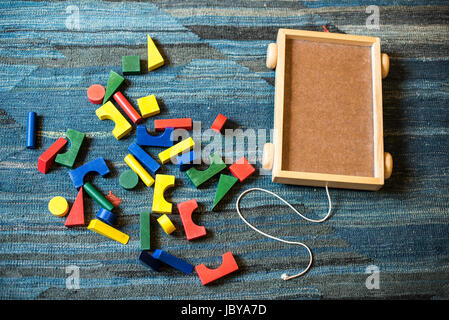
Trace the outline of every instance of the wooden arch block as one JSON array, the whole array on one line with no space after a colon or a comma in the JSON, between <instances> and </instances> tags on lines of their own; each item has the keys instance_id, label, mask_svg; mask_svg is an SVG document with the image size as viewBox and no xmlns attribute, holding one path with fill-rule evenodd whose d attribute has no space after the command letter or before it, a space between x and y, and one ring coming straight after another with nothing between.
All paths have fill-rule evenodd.
<instances>
[{"instance_id":1,"label":"wooden arch block","mask_svg":"<svg viewBox=\"0 0 449 320\"><path fill-rule=\"evenodd\" d=\"M185 232L187 240L191 240L196 239L202 237L206 235L206 230L204 226L199 226L195 224L192 220L192 212L198 208L197 200L193 199L191 200L176 204L177 206Z\"/></svg>"},{"instance_id":2,"label":"wooden arch block","mask_svg":"<svg viewBox=\"0 0 449 320\"><path fill-rule=\"evenodd\" d=\"M96 110L96 114L101 121L107 119L112 121L116 124L112 132L112 133L117 140L121 139L129 133L132 129L132 127L128 121L124 117L117 109L111 101L106 102L106 103Z\"/></svg>"},{"instance_id":3,"label":"wooden arch block","mask_svg":"<svg viewBox=\"0 0 449 320\"><path fill-rule=\"evenodd\" d=\"M205 285L216 280L225 276L239 269L235 259L230 251L228 251L222 255L222 262L221 266L215 269L209 269L203 264L196 266L195 269L203 285Z\"/></svg>"},{"instance_id":4,"label":"wooden arch block","mask_svg":"<svg viewBox=\"0 0 449 320\"><path fill-rule=\"evenodd\" d=\"M80 149L83 141L85 137L84 133L71 129L67 129L66 134L67 137L70 141L70 147L65 153L61 154L57 154L55 161L57 163L72 168Z\"/></svg>"},{"instance_id":5,"label":"wooden arch block","mask_svg":"<svg viewBox=\"0 0 449 320\"><path fill-rule=\"evenodd\" d=\"M152 212L166 214L172 213L172 203L167 202L164 197L164 193L169 187L174 187L175 183L175 176L169 175L157 174L155 178L155 184L153 197Z\"/></svg>"},{"instance_id":6,"label":"wooden arch block","mask_svg":"<svg viewBox=\"0 0 449 320\"><path fill-rule=\"evenodd\" d=\"M141 146L150 146L165 147L169 147L173 146L173 128L167 128L162 134L153 136L149 134L147 130L145 125L138 125L136 131L136 143Z\"/></svg>"},{"instance_id":7,"label":"wooden arch block","mask_svg":"<svg viewBox=\"0 0 449 320\"><path fill-rule=\"evenodd\" d=\"M95 172L103 176L109 173L110 171L103 157L98 158L93 160L69 172L69 175L76 189L80 187L84 184L84 178L87 174L91 172Z\"/></svg>"},{"instance_id":8,"label":"wooden arch block","mask_svg":"<svg viewBox=\"0 0 449 320\"><path fill-rule=\"evenodd\" d=\"M216 154L212 154L210 157L210 165L208 169L201 171L195 168L191 168L185 172L197 189L201 184L205 182L221 171L226 168L226 164L225 164L220 156Z\"/></svg>"}]
</instances>

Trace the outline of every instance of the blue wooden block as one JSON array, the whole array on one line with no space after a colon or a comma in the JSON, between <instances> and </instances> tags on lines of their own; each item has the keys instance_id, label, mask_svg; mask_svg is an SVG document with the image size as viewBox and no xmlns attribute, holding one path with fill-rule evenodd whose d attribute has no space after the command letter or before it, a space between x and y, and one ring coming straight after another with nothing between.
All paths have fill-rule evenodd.
<instances>
[{"instance_id":1,"label":"blue wooden block","mask_svg":"<svg viewBox=\"0 0 449 320\"><path fill-rule=\"evenodd\" d=\"M158 163L146 152L137 144L133 143L128 147L128 151L143 165L154 175L155 175L157 170L160 168L160 164Z\"/></svg>"},{"instance_id":2,"label":"blue wooden block","mask_svg":"<svg viewBox=\"0 0 449 320\"><path fill-rule=\"evenodd\" d=\"M162 250L158 249L156 249L152 256L156 259L163 262L168 265L183 272L187 274L190 274L193 270L194 266Z\"/></svg>"},{"instance_id":3,"label":"blue wooden block","mask_svg":"<svg viewBox=\"0 0 449 320\"><path fill-rule=\"evenodd\" d=\"M172 128L166 128L162 134L155 136L149 134L147 130L145 125L138 125L136 131L136 143L141 146L150 146L165 147L169 147L173 146L173 136L172 136L174 129Z\"/></svg>"},{"instance_id":4,"label":"blue wooden block","mask_svg":"<svg viewBox=\"0 0 449 320\"><path fill-rule=\"evenodd\" d=\"M197 156L193 149L191 152L185 153L181 155L176 158L176 162L178 166L181 171L184 171L188 169L193 166L193 161L197 159Z\"/></svg>"},{"instance_id":5,"label":"blue wooden block","mask_svg":"<svg viewBox=\"0 0 449 320\"><path fill-rule=\"evenodd\" d=\"M155 271L159 271L160 265L160 264L159 260L155 259L147 250L143 250L139 255L138 260L141 264L145 266L150 268Z\"/></svg>"},{"instance_id":6,"label":"blue wooden block","mask_svg":"<svg viewBox=\"0 0 449 320\"><path fill-rule=\"evenodd\" d=\"M104 159L100 157L89 162L69 172L70 177L74 184L75 188L78 188L84 185L84 179L85 175L91 172L95 172L103 176L110 172L110 171Z\"/></svg>"},{"instance_id":7,"label":"blue wooden block","mask_svg":"<svg viewBox=\"0 0 449 320\"><path fill-rule=\"evenodd\" d=\"M27 133L26 148L33 149L36 147L36 113L34 112L28 112L27 117Z\"/></svg>"},{"instance_id":8,"label":"blue wooden block","mask_svg":"<svg viewBox=\"0 0 449 320\"><path fill-rule=\"evenodd\" d=\"M111 226L113 226L116 220L116 216L111 212L101 207L96 216L96 217L103 222Z\"/></svg>"}]
</instances>

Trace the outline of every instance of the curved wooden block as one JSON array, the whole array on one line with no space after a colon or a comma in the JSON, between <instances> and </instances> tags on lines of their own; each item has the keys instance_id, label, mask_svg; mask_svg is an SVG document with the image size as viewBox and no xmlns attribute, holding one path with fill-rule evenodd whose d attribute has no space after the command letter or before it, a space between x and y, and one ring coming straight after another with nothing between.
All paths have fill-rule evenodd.
<instances>
[{"instance_id":1,"label":"curved wooden block","mask_svg":"<svg viewBox=\"0 0 449 320\"><path fill-rule=\"evenodd\" d=\"M157 174L155 178L155 184L153 197L152 212L166 214L172 213L172 203L167 202L164 197L164 193L169 187L174 187L175 183L175 176L169 175Z\"/></svg>"},{"instance_id":2,"label":"curved wooden block","mask_svg":"<svg viewBox=\"0 0 449 320\"><path fill-rule=\"evenodd\" d=\"M195 269L203 285L205 285L209 283L227 275L237 270L238 270L238 266L231 252L229 251L222 255L222 262L221 266L215 269L209 269L203 264L196 266Z\"/></svg>"},{"instance_id":3,"label":"curved wooden block","mask_svg":"<svg viewBox=\"0 0 449 320\"><path fill-rule=\"evenodd\" d=\"M118 140L127 135L132 129L132 127L128 121L124 117L116 108L111 101L106 102L106 103L96 110L96 114L101 121L107 119L112 121L116 124L112 132L112 133L117 140Z\"/></svg>"},{"instance_id":4,"label":"curved wooden block","mask_svg":"<svg viewBox=\"0 0 449 320\"><path fill-rule=\"evenodd\" d=\"M220 156L216 154L212 154L210 157L210 166L206 170L202 171L195 168L190 168L186 173L194 185L198 188L198 186L205 182L221 171L226 168L226 164L225 164Z\"/></svg>"},{"instance_id":5,"label":"curved wooden block","mask_svg":"<svg viewBox=\"0 0 449 320\"><path fill-rule=\"evenodd\" d=\"M85 137L85 134L76 130L71 129L67 129L66 133L66 137L70 140L70 146L68 150L64 153L57 154L55 161L57 163L71 168L73 166L83 141Z\"/></svg>"},{"instance_id":6,"label":"curved wooden block","mask_svg":"<svg viewBox=\"0 0 449 320\"><path fill-rule=\"evenodd\" d=\"M69 172L70 177L74 184L75 188L81 187L84 183L84 178L87 174L91 172L95 172L103 176L109 173L110 171L105 161L102 157L93 160Z\"/></svg>"},{"instance_id":7,"label":"curved wooden block","mask_svg":"<svg viewBox=\"0 0 449 320\"><path fill-rule=\"evenodd\" d=\"M162 134L154 136L149 134L147 130L145 125L138 125L136 131L136 143L141 146L152 146L165 147L169 147L173 146L173 134L174 128L167 128Z\"/></svg>"},{"instance_id":8,"label":"curved wooden block","mask_svg":"<svg viewBox=\"0 0 449 320\"><path fill-rule=\"evenodd\" d=\"M204 226L199 226L195 224L192 220L192 214L194 210L198 208L197 200L194 199L177 204L177 206L185 232L188 241L202 237L206 235L206 230Z\"/></svg>"}]
</instances>

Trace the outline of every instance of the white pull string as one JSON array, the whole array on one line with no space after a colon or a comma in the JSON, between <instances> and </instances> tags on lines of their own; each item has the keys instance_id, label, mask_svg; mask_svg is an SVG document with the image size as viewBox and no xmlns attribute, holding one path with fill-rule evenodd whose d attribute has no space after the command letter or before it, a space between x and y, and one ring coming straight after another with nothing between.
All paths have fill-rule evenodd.
<instances>
[{"instance_id":1,"label":"white pull string","mask_svg":"<svg viewBox=\"0 0 449 320\"><path fill-rule=\"evenodd\" d=\"M241 213L239 204L243 196L251 192L256 191L260 191L265 192L274 196L280 200L288 206L297 214L304 219L310 222L317 223L321 223L325 221L330 217L332 210L332 203L327 184L326 184L325 188L329 204L329 209L327 214L324 218L316 220L308 218L302 214L289 203L284 199L278 195L268 190L260 188L252 188L245 191L240 194L236 202L236 208L237 212L242 220L246 224L255 231L267 237L277 241L289 244L298 245L302 246L308 251L309 257L309 263L307 267L302 271L296 275L290 276L285 273L280 276L284 280L288 280L296 278L301 276L308 272L312 264L313 260L313 255L309 247L305 244L301 242L294 241L290 241L273 236L261 231L252 225L245 219Z\"/></svg>"}]
</instances>

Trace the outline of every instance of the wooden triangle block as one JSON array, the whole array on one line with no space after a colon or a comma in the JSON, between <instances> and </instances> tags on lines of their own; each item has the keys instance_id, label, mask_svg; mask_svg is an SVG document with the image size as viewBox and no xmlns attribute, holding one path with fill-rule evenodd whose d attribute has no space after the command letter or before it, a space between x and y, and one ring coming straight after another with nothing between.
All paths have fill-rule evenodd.
<instances>
[{"instance_id":1,"label":"wooden triangle block","mask_svg":"<svg viewBox=\"0 0 449 320\"><path fill-rule=\"evenodd\" d=\"M212 211L215 207L229 191L232 187L238 180L236 177L231 176L223 174L221 174L219 180L216 192L215 197L214 203L212 209Z\"/></svg>"},{"instance_id":2,"label":"wooden triangle block","mask_svg":"<svg viewBox=\"0 0 449 320\"><path fill-rule=\"evenodd\" d=\"M85 226L84 213L83 189L83 187L80 187L78 194L72 207L66 220L65 225L67 227Z\"/></svg>"},{"instance_id":3,"label":"wooden triangle block","mask_svg":"<svg viewBox=\"0 0 449 320\"><path fill-rule=\"evenodd\" d=\"M106 89L105 95L103 100L103 104L105 104L117 90L124 81L125 79L121 76L115 72L111 70L109 76Z\"/></svg>"}]
</instances>

